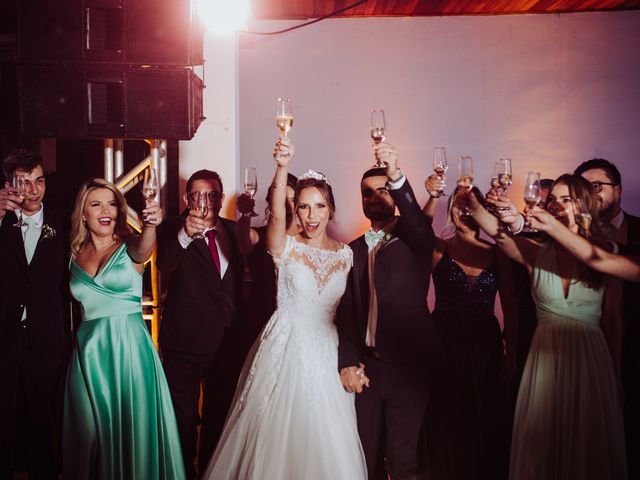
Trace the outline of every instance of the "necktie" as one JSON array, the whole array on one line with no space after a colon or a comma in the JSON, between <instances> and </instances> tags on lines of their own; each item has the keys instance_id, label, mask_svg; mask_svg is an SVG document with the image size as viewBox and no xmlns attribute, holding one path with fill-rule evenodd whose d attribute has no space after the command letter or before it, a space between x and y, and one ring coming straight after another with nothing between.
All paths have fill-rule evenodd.
<instances>
[{"instance_id":1,"label":"necktie","mask_svg":"<svg viewBox=\"0 0 640 480\"><path fill-rule=\"evenodd\" d=\"M207 232L208 246L212 256L218 272L220 274L221 269L219 253L216 244L215 240L216 236L216 230L212 229Z\"/></svg>"},{"instance_id":2,"label":"necktie","mask_svg":"<svg viewBox=\"0 0 640 480\"><path fill-rule=\"evenodd\" d=\"M368 245L370 249L375 247L387 234L384 230L380 230L377 232L370 230L365 233L365 241L367 245Z\"/></svg>"},{"instance_id":3,"label":"necktie","mask_svg":"<svg viewBox=\"0 0 640 480\"><path fill-rule=\"evenodd\" d=\"M39 233L34 219L27 216L23 216L23 221L27 226L26 231L24 237L24 246L26 258L28 263L30 263L33 257L37 244L39 237Z\"/></svg>"}]
</instances>

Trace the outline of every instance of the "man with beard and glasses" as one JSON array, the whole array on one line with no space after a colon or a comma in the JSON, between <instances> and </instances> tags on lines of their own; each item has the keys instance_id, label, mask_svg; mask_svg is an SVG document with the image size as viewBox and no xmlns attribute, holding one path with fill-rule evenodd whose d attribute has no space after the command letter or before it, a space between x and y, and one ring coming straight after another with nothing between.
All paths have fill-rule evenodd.
<instances>
[{"instance_id":1,"label":"man with beard and glasses","mask_svg":"<svg viewBox=\"0 0 640 480\"><path fill-rule=\"evenodd\" d=\"M634 216L622 210L621 205L622 195L621 174L615 165L605 159L595 158L584 162L577 167L574 173L582 176L590 182L599 211L600 227L604 235L616 245L614 252L632 255L640 255L640 217ZM623 318L621 373L625 396L624 417L629 479L640 479L640 457L632 452L640 452L640 326L637 321L637 309L635 301L640 295L640 284L625 282L624 286L622 310Z\"/></svg>"},{"instance_id":2,"label":"man with beard and glasses","mask_svg":"<svg viewBox=\"0 0 640 480\"><path fill-rule=\"evenodd\" d=\"M432 254L435 238L433 231L423 215L408 181L397 166L397 153L392 145L382 142L375 147L377 158L386 164L387 168L373 168L365 172L360 183L364 215L371 221L371 229L349 244L353 251L353 267L349 275L347 287L337 314L340 377L345 390L358 393L355 400L359 433L365 454L369 479L399 479L416 478L419 436L427 405L430 382L436 365L442 364L442 346L427 308L427 297ZM401 216L394 216L397 206ZM363 368L369 383L364 379Z\"/></svg>"}]
</instances>

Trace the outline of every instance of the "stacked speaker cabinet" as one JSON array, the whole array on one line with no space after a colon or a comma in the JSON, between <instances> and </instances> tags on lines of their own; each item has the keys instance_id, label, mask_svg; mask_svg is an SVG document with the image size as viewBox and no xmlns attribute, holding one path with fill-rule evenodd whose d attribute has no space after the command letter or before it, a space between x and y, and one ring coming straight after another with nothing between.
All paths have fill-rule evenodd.
<instances>
[{"instance_id":1,"label":"stacked speaker cabinet","mask_svg":"<svg viewBox=\"0 0 640 480\"><path fill-rule=\"evenodd\" d=\"M18 7L18 78L20 123L23 134L44 137L101 138L105 137L187 139L193 136L202 119L202 82L194 72L192 66L203 64L203 30L194 17L192 0L20 0Z\"/></svg>"}]
</instances>

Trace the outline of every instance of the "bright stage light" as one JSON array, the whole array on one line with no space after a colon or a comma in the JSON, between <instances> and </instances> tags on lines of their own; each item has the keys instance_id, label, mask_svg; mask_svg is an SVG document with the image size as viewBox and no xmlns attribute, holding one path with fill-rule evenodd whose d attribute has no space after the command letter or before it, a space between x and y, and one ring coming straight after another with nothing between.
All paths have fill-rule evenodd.
<instances>
[{"instance_id":1,"label":"bright stage light","mask_svg":"<svg viewBox=\"0 0 640 480\"><path fill-rule=\"evenodd\" d=\"M196 7L199 15L203 23L209 32L220 35L233 33L238 30L245 27L248 17L250 9L249 0L196 0Z\"/></svg>"}]
</instances>

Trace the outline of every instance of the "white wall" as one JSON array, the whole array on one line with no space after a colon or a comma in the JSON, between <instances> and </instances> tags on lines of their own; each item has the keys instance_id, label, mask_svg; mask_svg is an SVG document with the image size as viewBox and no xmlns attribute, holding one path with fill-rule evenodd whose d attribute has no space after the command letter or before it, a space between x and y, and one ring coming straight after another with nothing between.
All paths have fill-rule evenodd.
<instances>
[{"instance_id":1,"label":"white wall","mask_svg":"<svg viewBox=\"0 0 640 480\"><path fill-rule=\"evenodd\" d=\"M325 173L334 186L338 212L334 232L340 240L351 240L367 226L360 209L359 178L372 161L368 124L370 109L383 107L387 114L388 140L400 150L401 163L422 202L426 197L422 185L431 168L432 146L446 145L453 174L458 154L469 153L475 158L477 185L487 185L494 159L510 155L514 163L513 197L519 200L523 177L527 170L539 169L544 176L553 178L595 155L604 157L619 165L624 179L624 208L640 215L640 170L634 165L640 156L640 12L636 12L466 17L334 19L281 35L266 37L240 35L239 48L239 167L258 167L260 208L273 172L272 149L278 134L274 120L277 96L291 96L295 103L295 124L291 135L297 149L291 172L299 174L313 167ZM270 31L294 24L289 22L262 21L251 26L253 30Z\"/></svg>"}]
</instances>

